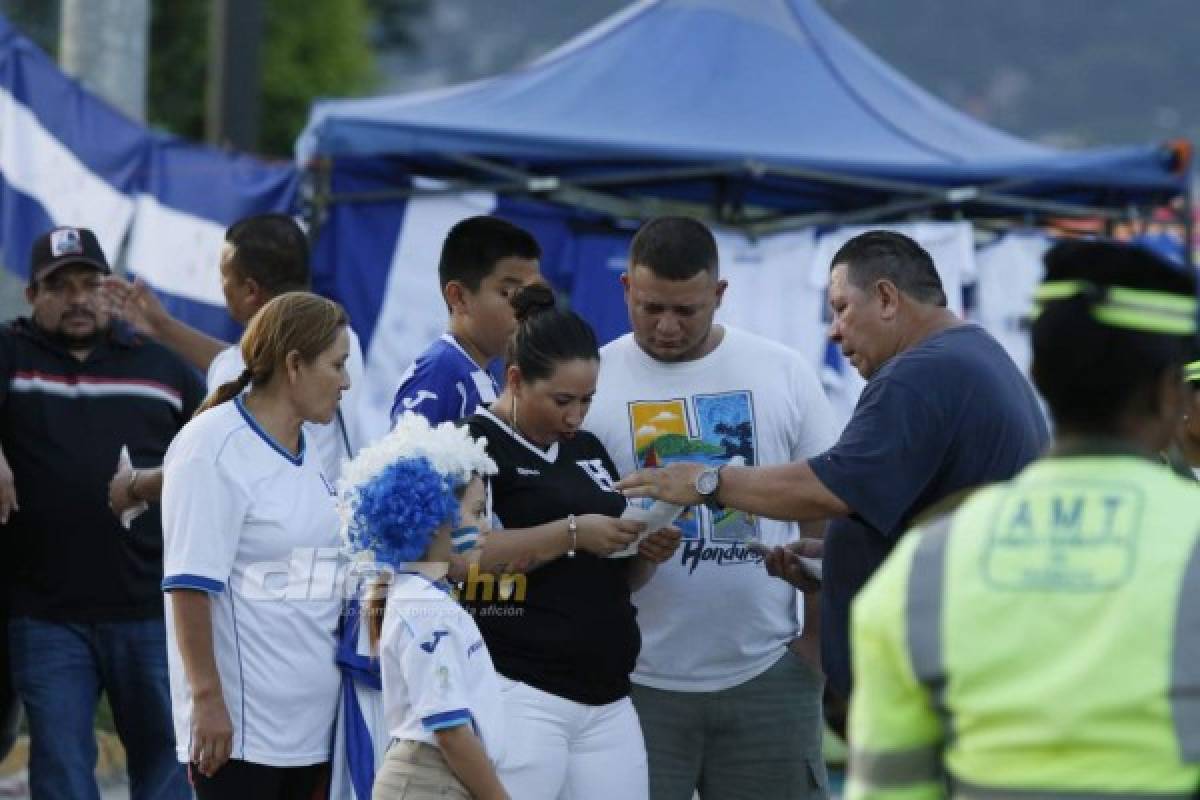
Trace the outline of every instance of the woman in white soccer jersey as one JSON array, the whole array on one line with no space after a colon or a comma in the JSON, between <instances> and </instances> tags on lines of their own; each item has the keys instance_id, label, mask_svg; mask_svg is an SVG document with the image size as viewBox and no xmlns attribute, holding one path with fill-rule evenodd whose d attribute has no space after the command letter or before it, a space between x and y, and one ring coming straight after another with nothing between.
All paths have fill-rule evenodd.
<instances>
[{"instance_id":1,"label":"woman in white soccer jersey","mask_svg":"<svg viewBox=\"0 0 1200 800\"><path fill-rule=\"evenodd\" d=\"M372 553L376 564L389 570L372 587L364 618L381 666L384 709L391 743L373 782L373 800L509 799L494 767L505 747L505 719L499 681L477 625L453 598L445 576L451 552L464 555L475 548L488 529L483 476L496 472L482 440L472 439L467 430L445 422L433 429L424 417L405 412L391 433L346 465L344 501L348 540L354 550Z\"/></svg>"},{"instance_id":2,"label":"woman in white soccer jersey","mask_svg":"<svg viewBox=\"0 0 1200 800\"><path fill-rule=\"evenodd\" d=\"M574 313L556 310L552 291L540 286L523 289L513 300L520 325L510 345L505 389L488 410L482 410L469 421L473 435L485 436L499 472L490 481L491 510L505 530L494 532L483 549L482 567L534 558L538 565L513 585L511 597L494 602L470 577L464 588L464 604L474 612L496 667L504 677L509 742L499 774L511 796L525 800L614 800L644 800L648 795L646 754L639 723L628 694L641 639L629 593L678 547L678 531L656 533L643 542L637 556L606 558L635 540L640 525L619 520L626 500L614 488L615 467L598 439L580 428L595 388L600 360L592 328Z\"/></svg>"},{"instance_id":3,"label":"woman in white soccer jersey","mask_svg":"<svg viewBox=\"0 0 1200 800\"><path fill-rule=\"evenodd\" d=\"M237 381L222 385L172 443L164 461L164 565L171 686L179 759L189 764L197 798L308 799L326 783L338 687L333 635L341 602L334 581L340 525L333 488L314 453L308 452L301 427L305 421L328 423L349 381L344 367L348 354L347 316L337 304L308 293L287 293L272 300L254 316L239 344L247 367Z\"/></svg>"}]
</instances>

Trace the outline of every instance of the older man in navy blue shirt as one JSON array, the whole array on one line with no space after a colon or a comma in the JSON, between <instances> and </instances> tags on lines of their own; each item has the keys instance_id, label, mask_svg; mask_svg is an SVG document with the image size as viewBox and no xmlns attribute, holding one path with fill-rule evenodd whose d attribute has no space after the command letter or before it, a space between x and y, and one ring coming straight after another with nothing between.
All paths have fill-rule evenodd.
<instances>
[{"instance_id":1,"label":"older man in navy blue shirt","mask_svg":"<svg viewBox=\"0 0 1200 800\"><path fill-rule=\"evenodd\" d=\"M849 614L851 601L917 515L973 487L1010 478L1039 454L1049 440L1046 423L1032 388L1002 348L986 331L959 319L948 309L941 282L930 255L910 238L894 232L872 231L849 240L832 259L829 298L833 319L829 335L868 383L839 442L826 452L809 460L780 466L722 468L714 481L701 464L682 464L633 474L619 484L628 494L691 504L705 500L776 519L804 520L834 518L824 540L822 619L822 660L832 689L845 698L850 693ZM818 552L812 541L801 541L788 549L778 548L768 559L768 570L806 586L797 551Z\"/></svg>"}]
</instances>

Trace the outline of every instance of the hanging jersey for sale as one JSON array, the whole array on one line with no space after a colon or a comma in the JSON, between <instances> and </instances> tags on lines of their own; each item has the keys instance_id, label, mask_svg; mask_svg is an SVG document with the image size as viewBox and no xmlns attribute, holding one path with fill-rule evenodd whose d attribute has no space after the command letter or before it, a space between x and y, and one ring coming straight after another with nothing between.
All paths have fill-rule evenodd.
<instances>
[{"instance_id":1,"label":"hanging jersey for sale","mask_svg":"<svg viewBox=\"0 0 1200 800\"><path fill-rule=\"evenodd\" d=\"M580 703L601 706L626 696L640 643L628 582L628 559L601 558L578 549L574 557L562 556L529 572L523 584L518 578L508 601L486 602L485 588L466 583L461 598L476 619L498 671L505 676ZM482 408L469 422L472 437L484 436L499 472L489 482L493 515L505 529L526 529L575 515L600 514L617 517L625 510L625 498L615 490L615 468L597 438L584 431L544 449L532 444L487 410ZM504 536L504 530L496 529L492 536Z\"/></svg>"}]
</instances>

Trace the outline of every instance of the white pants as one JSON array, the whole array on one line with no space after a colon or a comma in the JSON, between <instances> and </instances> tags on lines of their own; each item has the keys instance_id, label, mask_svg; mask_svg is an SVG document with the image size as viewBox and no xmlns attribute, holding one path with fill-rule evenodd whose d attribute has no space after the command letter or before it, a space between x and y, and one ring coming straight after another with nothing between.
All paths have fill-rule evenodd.
<instances>
[{"instance_id":1,"label":"white pants","mask_svg":"<svg viewBox=\"0 0 1200 800\"><path fill-rule=\"evenodd\" d=\"M498 769L500 779L511 797L526 800L648 800L647 758L640 724L630 699L626 697L605 706L587 706L502 677L507 722L505 754Z\"/></svg>"}]
</instances>

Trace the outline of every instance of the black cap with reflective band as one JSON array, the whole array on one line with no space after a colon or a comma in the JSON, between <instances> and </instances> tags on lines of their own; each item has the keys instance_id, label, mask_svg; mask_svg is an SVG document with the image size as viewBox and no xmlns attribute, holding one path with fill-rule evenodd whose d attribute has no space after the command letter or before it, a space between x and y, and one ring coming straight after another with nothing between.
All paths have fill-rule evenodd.
<instances>
[{"instance_id":1,"label":"black cap with reflective band","mask_svg":"<svg viewBox=\"0 0 1200 800\"><path fill-rule=\"evenodd\" d=\"M111 274L111 269L94 233L89 229L65 226L56 228L44 234L33 243L30 262L30 283L42 280L61 267L73 264L84 264L92 267L105 274Z\"/></svg>"},{"instance_id":2,"label":"black cap with reflective band","mask_svg":"<svg viewBox=\"0 0 1200 800\"><path fill-rule=\"evenodd\" d=\"M1116 286L1099 286L1087 281L1050 281L1039 286L1034 295L1035 303L1032 316L1036 319L1048 303L1085 295L1093 298L1092 313L1097 322L1112 327L1171 336L1195 336L1200 329L1200 306L1195 296L1159 291Z\"/></svg>"}]
</instances>

